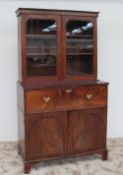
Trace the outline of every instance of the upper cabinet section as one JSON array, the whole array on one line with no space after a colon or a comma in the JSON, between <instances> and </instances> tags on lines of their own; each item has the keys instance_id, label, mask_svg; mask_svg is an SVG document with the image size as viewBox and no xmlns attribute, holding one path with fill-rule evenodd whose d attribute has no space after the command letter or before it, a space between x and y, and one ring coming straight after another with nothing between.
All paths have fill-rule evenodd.
<instances>
[{"instance_id":1,"label":"upper cabinet section","mask_svg":"<svg viewBox=\"0 0 123 175\"><path fill-rule=\"evenodd\" d=\"M20 80L24 83L32 82L36 83L41 82L47 82L69 80L96 80L97 74L97 45L96 34L97 36L96 27L96 19L99 13L95 12L79 12L48 10L26 9L18 9L17 12L18 17L19 37L19 70Z\"/></svg>"}]
</instances>

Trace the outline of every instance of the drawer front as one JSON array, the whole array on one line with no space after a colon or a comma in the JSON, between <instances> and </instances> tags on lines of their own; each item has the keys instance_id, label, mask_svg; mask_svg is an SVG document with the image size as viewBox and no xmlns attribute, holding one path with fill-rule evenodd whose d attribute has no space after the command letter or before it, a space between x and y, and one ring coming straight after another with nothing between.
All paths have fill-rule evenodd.
<instances>
[{"instance_id":1,"label":"drawer front","mask_svg":"<svg viewBox=\"0 0 123 175\"><path fill-rule=\"evenodd\" d=\"M97 85L99 86L83 86L74 88L58 89L39 90L35 90L26 92L26 112L36 112L43 111L62 110L79 109L92 107L105 106L107 103L107 86L101 86Z\"/></svg>"},{"instance_id":2,"label":"drawer front","mask_svg":"<svg viewBox=\"0 0 123 175\"><path fill-rule=\"evenodd\" d=\"M26 112L33 112L44 111L48 111L55 110L55 105L58 101L59 98L60 100L60 95L61 91L58 89L51 89L46 90L38 90L28 91L26 94Z\"/></svg>"},{"instance_id":3,"label":"drawer front","mask_svg":"<svg viewBox=\"0 0 123 175\"><path fill-rule=\"evenodd\" d=\"M75 93L76 99L73 100L73 102L75 105L77 101L78 105L85 107L94 107L103 106L107 105L107 87L105 86L89 86L87 87L80 87L75 89Z\"/></svg>"}]
</instances>

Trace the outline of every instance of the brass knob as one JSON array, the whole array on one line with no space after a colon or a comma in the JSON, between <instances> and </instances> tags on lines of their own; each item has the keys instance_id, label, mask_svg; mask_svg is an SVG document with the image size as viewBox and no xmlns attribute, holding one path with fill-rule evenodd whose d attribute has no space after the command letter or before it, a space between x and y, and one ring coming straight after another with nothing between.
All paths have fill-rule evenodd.
<instances>
[{"instance_id":1,"label":"brass knob","mask_svg":"<svg viewBox=\"0 0 123 175\"><path fill-rule=\"evenodd\" d=\"M65 92L69 94L70 93L72 92L72 89L65 89Z\"/></svg>"},{"instance_id":2,"label":"brass knob","mask_svg":"<svg viewBox=\"0 0 123 175\"><path fill-rule=\"evenodd\" d=\"M47 96L48 97L43 97L43 99L45 102L49 102L51 99L51 97Z\"/></svg>"},{"instance_id":3,"label":"brass knob","mask_svg":"<svg viewBox=\"0 0 123 175\"><path fill-rule=\"evenodd\" d=\"M93 98L93 94L86 94L85 96L87 100L89 100Z\"/></svg>"}]
</instances>

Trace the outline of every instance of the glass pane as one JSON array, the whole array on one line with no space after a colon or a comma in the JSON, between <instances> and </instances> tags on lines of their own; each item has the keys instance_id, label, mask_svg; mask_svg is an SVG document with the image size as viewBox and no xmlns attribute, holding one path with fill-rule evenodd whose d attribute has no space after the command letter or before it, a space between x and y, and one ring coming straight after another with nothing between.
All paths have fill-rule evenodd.
<instances>
[{"instance_id":1,"label":"glass pane","mask_svg":"<svg viewBox=\"0 0 123 175\"><path fill-rule=\"evenodd\" d=\"M27 49L26 47L27 66L27 75L28 77L43 76L56 76L57 72L57 49L56 45L57 39L57 35L56 28L57 30L56 22L53 20L45 20L31 19L27 21L26 36L26 43Z\"/></svg>"},{"instance_id":2,"label":"glass pane","mask_svg":"<svg viewBox=\"0 0 123 175\"><path fill-rule=\"evenodd\" d=\"M67 24L67 30L66 34L67 42L66 56L67 60L67 75L88 75L93 74L93 24L91 21L73 20L69 20Z\"/></svg>"}]
</instances>

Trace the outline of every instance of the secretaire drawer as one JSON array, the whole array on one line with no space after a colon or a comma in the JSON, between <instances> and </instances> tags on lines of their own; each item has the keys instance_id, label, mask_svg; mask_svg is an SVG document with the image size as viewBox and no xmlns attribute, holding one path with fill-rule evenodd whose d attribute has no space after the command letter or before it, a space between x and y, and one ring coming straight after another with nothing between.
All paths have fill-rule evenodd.
<instances>
[{"instance_id":1,"label":"secretaire drawer","mask_svg":"<svg viewBox=\"0 0 123 175\"><path fill-rule=\"evenodd\" d=\"M55 104L59 101L57 100L61 97L60 96L61 91L58 89L50 89L46 90L37 90L27 91L26 94L26 112L31 112L46 111L54 110L55 108Z\"/></svg>"},{"instance_id":2,"label":"secretaire drawer","mask_svg":"<svg viewBox=\"0 0 123 175\"><path fill-rule=\"evenodd\" d=\"M78 109L92 107L105 106L107 103L107 86L103 85L97 86L84 86L71 88L53 89L39 90L35 90L27 91L25 101L26 99L26 112L38 112L43 111L62 110Z\"/></svg>"},{"instance_id":3,"label":"secretaire drawer","mask_svg":"<svg viewBox=\"0 0 123 175\"><path fill-rule=\"evenodd\" d=\"M103 106L107 105L107 86L88 86L84 87L80 87L76 88L74 93L76 94L74 95L76 98L75 102L79 101L80 105L80 106L89 107L94 107Z\"/></svg>"}]
</instances>

